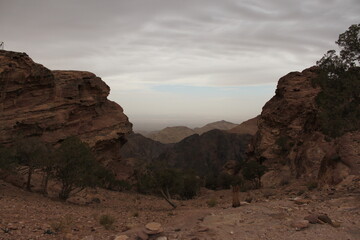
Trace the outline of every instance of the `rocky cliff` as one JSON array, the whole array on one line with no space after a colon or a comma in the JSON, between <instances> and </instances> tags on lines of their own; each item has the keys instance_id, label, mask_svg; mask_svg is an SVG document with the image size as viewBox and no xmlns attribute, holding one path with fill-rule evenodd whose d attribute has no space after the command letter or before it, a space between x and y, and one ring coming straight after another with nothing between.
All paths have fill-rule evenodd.
<instances>
[{"instance_id":1,"label":"rocky cliff","mask_svg":"<svg viewBox=\"0 0 360 240\"><path fill-rule=\"evenodd\" d=\"M249 156L256 159L269 167L269 172L264 175L262 180L264 185L277 185L294 178L302 179L305 181L318 181L329 184L337 184L343 181L360 175L360 127L356 130L344 134L336 138L330 137L321 132L321 128L317 120L320 113L315 99L322 90L321 88L313 84L313 80L319 76L319 68L313 67L300 72L293 72L288 74L280 79L276 91L276 95L264 105L258 124L258 131L252 147L249 152Z\"/></svg>"},{"instance_id":2,"label":"rocky cliff","mask_svg":"<svg viewBox=\"0 0 360 240\"><path fill-rule=\"evenodd\" d=\"M107 99L110 89L101 79L92 73L80 71L52 71L39 64L35 63L27 54L23 53L4 51L0 51L0 143L10 145L18 138L24 138L32 136L40 136L44 141L57 144L67 137L76 135L90 146L99 160L105 164L119 160L119 151L121 146L126 140L124 136L132 131L132 125L118 104Z\"/></svg>"}]
</instances>

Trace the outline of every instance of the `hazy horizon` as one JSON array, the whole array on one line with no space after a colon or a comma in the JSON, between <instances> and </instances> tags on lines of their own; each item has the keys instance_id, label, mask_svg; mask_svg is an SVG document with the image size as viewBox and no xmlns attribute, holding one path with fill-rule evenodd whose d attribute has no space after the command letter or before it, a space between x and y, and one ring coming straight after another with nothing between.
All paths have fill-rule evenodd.
<instances>
[{"instance_id":1,"label":"hazy horizon","mask_svg":"<svg viewBox=\"0 0 360 240\"><path fill-rule=\"evenodd\" d=\"M120 1L110 0L102 2L94 0L60 1L46 0L13 0L0 2L0 41L5 41L5 50L25 52L37 62L51 69L82 70L93 72L104 80L111 88L110 99L120 104L136 130L158 130L167 126L185 125L190 127L203 125L207 123L222 120L238 123L260 114L262 107L274 94L278 79L292 71L300 71L315 64L327 50L335 48L334 40L352 24L360 22L360 2L356 0L311 0L297 1L275 0L246 0L242 1L230 0L186 0L182 1L162 0L124 0Z\"/></svg>"}]
</instances>

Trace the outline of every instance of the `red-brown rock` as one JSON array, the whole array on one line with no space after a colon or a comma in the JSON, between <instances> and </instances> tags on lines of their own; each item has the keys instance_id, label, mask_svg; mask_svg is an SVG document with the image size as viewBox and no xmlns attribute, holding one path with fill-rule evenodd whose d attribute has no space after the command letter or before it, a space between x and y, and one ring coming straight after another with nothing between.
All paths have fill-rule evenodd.
<instances>
[{"instance_id":1,"label":"red-brown rock","mask_svg":"<svg viewBox=\"0 0 360 240\"><path fill-rule=\"evenodd\" d=\"M43 66L32 61L30 57L24 53L0 51L0 143L10 145L19 137L24 138L32 136L39 136L45 141L55 145L67 137L75 135L90 146L99 160L106 164L120 160L119 149L126 140L124 136L132 131L132 125L118 104L107 99L110 89L101 79L92 73L81 71L51 71Z\"/></svg>"}]
</instances>

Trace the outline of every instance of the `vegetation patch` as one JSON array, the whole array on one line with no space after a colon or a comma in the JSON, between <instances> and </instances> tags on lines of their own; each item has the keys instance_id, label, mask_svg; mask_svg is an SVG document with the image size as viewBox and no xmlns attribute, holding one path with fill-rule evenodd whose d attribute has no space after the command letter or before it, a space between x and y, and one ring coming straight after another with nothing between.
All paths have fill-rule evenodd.
<instances>
[{"instance_id":1,"label":"vegetation patch","mask_svg":"<svg viewBox=\"0 0 360 240\"><path fill-rule=\"evenodd\" d=\"M316 63L320 68L320 72L317 78L313 80L313 84L320 87L322 90L316 98L316 103L319 108L319 112L317 116L317 123L321 131L332 138L341 136L347 132L360 129L360 69L359 65L360 55L360 24L354 24L345 32L339 35L337 43L341 49L339 57L334 50L330 50Z\"/></svg>"},{"instance_id":2,"label":"vegetation patch","mask_svg":"<svg viewBox=\"0 0 360 240\"><path fill-rule=\"evenodd\" d=\"M105 214L100 216L99 221L100 225L102 225L106 230L110 230L114 228L114 224L115 222L116 221L114 217L110 215Z\"/></svg>"}]
</instances>

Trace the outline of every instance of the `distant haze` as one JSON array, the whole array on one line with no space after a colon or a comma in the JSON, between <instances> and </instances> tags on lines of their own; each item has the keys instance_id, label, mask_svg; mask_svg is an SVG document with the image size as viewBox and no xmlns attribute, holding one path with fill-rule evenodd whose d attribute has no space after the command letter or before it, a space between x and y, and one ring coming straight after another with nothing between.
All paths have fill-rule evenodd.
<instances>
[{"instance_id":1,"label":"distant haze","mask_svg":"<svg viewBox=\"0 0 360 240\"><path fill-rule=\"evenodd\" d=\"M231 122L239 123L259 114L263 105L273 96L278 79L291 71L299 71L314 64L327 50L335 48L334 40L352 24L360 22L360 0L306 0L300 1L278 0L132 0L109 0L105 1L89 0L30 0L0 0L0 42L4 41L6 50L26 52L36 61L51 69L70 69L91 71L101 77L111 88L110 98L120 104L137 130L155 130L166 126L185 125L192 127L199 127L207 123L224 119Z\"/></svg>"}]
</instances>

